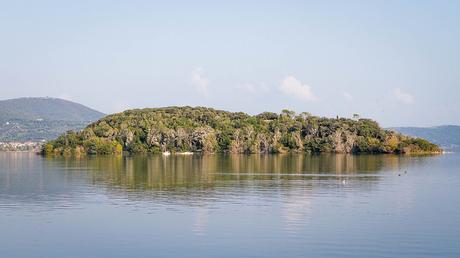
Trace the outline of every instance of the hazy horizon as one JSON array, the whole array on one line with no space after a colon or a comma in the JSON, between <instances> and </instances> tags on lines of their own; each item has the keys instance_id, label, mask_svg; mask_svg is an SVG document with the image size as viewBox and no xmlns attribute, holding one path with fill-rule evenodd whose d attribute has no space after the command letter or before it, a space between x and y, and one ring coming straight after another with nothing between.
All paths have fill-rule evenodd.
<instances>
[{"instance_id":1,"label":"hazy horizon","mask_svg":"<svg viewBox=\"0 0 460 258\"><path fill-rule=\"evenodd\" d=\"M2 57L0 68L1 99L25 97L53 97L67 99L108 114L131 108L174 106L203 106L255 114L265 111L279 112L284 109L330 117L351 117L354 113L376 120L384 127L405 126L428 126L460 124L460 104L457 99L460 94L458 66L460 55L459 2L439 1L421 1L414 4L395 1L360 1L319 3L291 1L269 1L262 4L233 1L229 3L215 3L211 1L201 1L192 3L176 1L165 3L146 1L114 2L110 1L64 2L56 1L5 1L0 3L3 11L0 15L0 53Z\"/></svg>"}]
</instances>

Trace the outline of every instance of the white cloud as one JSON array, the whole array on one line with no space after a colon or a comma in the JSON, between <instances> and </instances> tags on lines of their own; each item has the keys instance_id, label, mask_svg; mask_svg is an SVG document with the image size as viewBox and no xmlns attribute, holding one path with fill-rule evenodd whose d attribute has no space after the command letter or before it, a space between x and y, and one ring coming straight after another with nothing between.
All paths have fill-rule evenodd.
<instances>
[{"instance_id":1,"label":"white cloud","mask_svg":"<svg viewBox=\"0 0 460 258\"><path fill-rule=\"evenodd\" d=\"M343 92L343 94L344 98L348 101L352 101L354 98L352 94L351 96L351 94L347 92Z\"/></svg>"},{"instance_id":2,"label":"white cloud","mask_svg":"<svg viewBox=\"0 0 460 258\"><path fill-rule=\"evenodd\" d=\"M192 72L192 78L191 76L192 83L197 89L197 90L206 95L207 95L208 91L209 80L203 75L204 71L202 67L196 67Z\"/></svg>"},{"instance_id":3,"label":"white cloud","mask_svg":"<svg viewBox=\"0 0 460 258\"><path fill-rule=\"evenodd\" d=\"M244 83L239 85L238 84L237 88L240 89L250 92L254 93L255 91L256 93L256 86L254 84L250 83Z\"/></svg>"},{"instance_id":4,"label":"white cloud","mask_svg":"<svg viewBox=\"0 0 460 258\"><path fill-rule=\"evenodd\" d=\"M244 83L237 86L238 89L246 91L252 93L256 93L265 92L269 91L269 89L265 83Z\"/></svg>"},{"instance_id":5,"label":"white cloud","mask_svg":"<svg viewBox=\"0 0 460 258\"><path fill-rule=\"evenodd\" d=\"M66 93L63 93L59 95L58 98L70 101L72 100L72 96Z\"/></svg>"},{"instance_id":6,"label":"white cloud","mask_svg":"<svg viewBox=\"0 0 460 258\"><path fill-rule=\"evenodd\" d=\"M413 96L410 94L403 91L399 88L395 88L392 92L393 96L399 101L405 104L411 104L415 101Z\"/></svg>"},{"instance_id":7,"label":"white cloud","mask_svg":"<svg viewBox=\"0 0 460 258\"><path fill-rule=\"evenodd\" d=\"M305 101L312 101L317 99L316 97L311 90L310 86L305 84L301 84L303 83L291 75L282 80L279 89L281 91L285 94Z\"/></svg>"},{"instance_id":8,"label":"white cloud","mask_svg":"<svg viewBox=\"0 0 460 258\"><path fill-rule=\"evenodd\" d=\"M115 110L115 112L122 112L127 110L132 109L132 107L126 103L117 103L116 105L115 103L113 110Z\"/></svg>"}]
</instances>

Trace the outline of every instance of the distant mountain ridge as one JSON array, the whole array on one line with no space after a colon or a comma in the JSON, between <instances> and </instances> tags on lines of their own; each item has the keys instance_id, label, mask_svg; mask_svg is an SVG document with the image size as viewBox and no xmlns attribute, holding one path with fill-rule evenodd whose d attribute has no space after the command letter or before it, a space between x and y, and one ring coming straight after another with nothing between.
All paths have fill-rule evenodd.
<instances>
[{"instance_id":1,"label":"distant mountain ridge","mask_svg":"<svg viewBox=\"0 0 460 258\"><path fill-rule=\"evenodd\" d=\"M96 121L105 115L105 114L80 104L66 100L55 98L42 97L36 98L27 97L29 98L22 98L3 100L0 101L0 141L37 141L54 139L59 135L69 130L77 131L82 129L91 122Z\"/></svg>"},{"instance_id":2,"label":"distant mountain ridge","mask_svg":"<svg viewBox=\"0 0 460 258\"><path fill-rule=\"evenodd\" d=\"M35 120L58 121L95 121L104 116L105 114L80 104L66 100L55 98L45 98L22 98L3 100L0 101L0 121L15 120Z\"/></svg>"},{"instance_id":3,"label":"distant mountain ridge","mask_svg":"<svg viewBox=\"0 0 460 258\"><path fill-rule=\"evenodd\" d=\"M460 149L460 126L456 125L442 125L444 126L426 127L395 127L390 129L392 129L406 135L423 138L437 144L446 149Z\"/></svg>"}]
</instances>

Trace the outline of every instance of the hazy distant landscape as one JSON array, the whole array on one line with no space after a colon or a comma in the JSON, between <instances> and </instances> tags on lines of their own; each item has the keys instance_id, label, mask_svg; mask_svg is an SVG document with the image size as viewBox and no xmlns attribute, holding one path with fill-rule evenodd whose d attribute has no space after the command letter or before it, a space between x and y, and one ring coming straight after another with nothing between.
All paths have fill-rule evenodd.
<instances>
[{"instance_id":1,"label":"hazy distant landscape","mask_svg":"<svg viewBox=\"0 0 460 258\"><path fill-rule=\"evenodd\" d=\"M0 100L0 142L8 142L15 141L19 142L32 141L52 140L64 132L71 130L78 131L87 126L90 122L95 121L104 116L104 114L92 109L77 103L61 99L53 98L18 98L20 99Z\"/></svg>"},{"instance_id":2,"label":"hazy distant landscape","mask_svg":"<svg viewBox=\"0 0 460 258\"><path fill-rule=\"evenodd\" d=\"M391 128L397 131L404 134L422 138L426 139L434 143L439 145L447 150L458 150L460 147L460 126L456 125L442 125L444 126L426 127L399 127Z\"/></svg>"}]
</instances>

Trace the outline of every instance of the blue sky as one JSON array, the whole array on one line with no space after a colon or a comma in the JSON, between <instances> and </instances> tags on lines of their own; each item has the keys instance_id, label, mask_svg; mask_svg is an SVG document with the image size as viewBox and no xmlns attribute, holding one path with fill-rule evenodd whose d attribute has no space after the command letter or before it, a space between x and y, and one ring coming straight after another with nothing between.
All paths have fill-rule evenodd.
<instances>
[{"instance_id":1,"label":"blue sky","mask_svg":"<svg viewBox=\"0 0 460 258\"><path fill-rule=\"evenodd\" d=\"M459 71L460 49L460 1L221 1L63 1L0 1L0 99L28 96L46 96L66 98L89 106L106 113L116 112L129 108L154 107L176 105L207 106L234 111L242 111L254 114L264 111L279 111L284 108L332 117L338 116L350 117L355 113L377 120L384 126L460 124L460 75Z\"/></svg>"}]
</instances>

